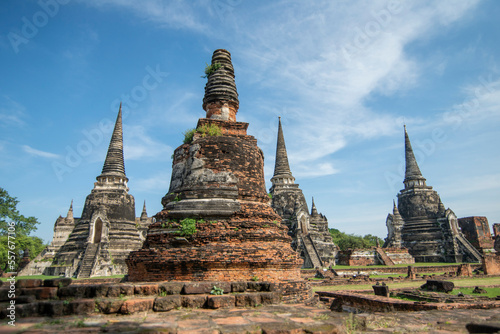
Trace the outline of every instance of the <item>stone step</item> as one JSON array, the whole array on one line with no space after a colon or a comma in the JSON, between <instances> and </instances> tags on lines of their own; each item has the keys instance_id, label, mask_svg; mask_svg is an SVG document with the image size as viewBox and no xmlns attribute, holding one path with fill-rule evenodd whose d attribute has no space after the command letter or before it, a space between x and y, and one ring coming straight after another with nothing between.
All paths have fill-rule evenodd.
<instances>
[{"instance_id":1,"label":"stone step","mask_svg":"<svg viewBox=\"0 0 500 334\"><path fill-rule=\"evenodd\" d=\"M207 308L212 309L242 307L255 307L263 305L272 305L280 303L281 293L274 283L262 282L187 282L138 283L134 284L123 283L93 284L71 284L71 279L41 280L21 280L20 286L16 290L16 315L24 317L55 316L78 314L103 313L107 314L111 313L130 314L143 311L165 312L179 307L194 308ZM0 320L7 317L7 306L9 302L8 293L2 293L9 290L10 286L1 286L0 291L0 304ZM212 294L218 291L224 293L221 295ZM215 290L214 286L219 288L227 291Z\"/></svg>"}]
</instances>

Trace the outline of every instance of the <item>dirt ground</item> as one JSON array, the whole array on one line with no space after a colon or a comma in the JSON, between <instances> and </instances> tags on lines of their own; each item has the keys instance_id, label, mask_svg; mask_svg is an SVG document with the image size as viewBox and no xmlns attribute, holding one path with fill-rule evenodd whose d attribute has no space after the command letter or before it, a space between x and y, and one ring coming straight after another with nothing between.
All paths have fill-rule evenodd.
<instances>
[{"instance_id":1,"label":"dirt ground","mask_svg":"<svg viewBox=\"0 0 500 334\"><path fill-rule=\"evenodd\" d=\"M500 325L500 309L410 312L376 313L363 313L357 314L332 312L325 305L309 306L295 304L289 305L265 306L253 308L242 308L211 310L201 309L180 309L163 313L157 312L142 312L131 315L108 315L98 314L87 316L73 316L54 318L36 318L16 319L16 326L12 327L4 323L0 327L0 333L54 333L67 332L72 334L83 333L155 333L198 334L253 333L257 334L342 333L468 333L465 327L467 323L490 323Z\"/></svg>"}]
</instances>

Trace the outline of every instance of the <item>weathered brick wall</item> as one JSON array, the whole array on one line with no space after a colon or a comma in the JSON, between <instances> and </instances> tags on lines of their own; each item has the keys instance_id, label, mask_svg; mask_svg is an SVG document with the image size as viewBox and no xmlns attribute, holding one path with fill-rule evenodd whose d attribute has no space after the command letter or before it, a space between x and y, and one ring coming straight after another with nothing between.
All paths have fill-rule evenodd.
<instances>
[{"instance_id":1,"label":"weathered brick wall","mask_svg":"<svg viewBox=\"0 0 500 334\"><path fill-rule=\"evenodd\" d=\"M458 223L464 235L471 244L476 248L480 250L485 249L489 249L493 248L493 240L490 232L489 227L488 221L486 217L474 216L472 217L458 218Z\"/></svg>"},{"instance_id":2,"label":"weathered brick wall","mask_svg":"<svg viewBox=\"0 0 500 334\"><path fill-rule=\"evenodd\" d=\"M500 255L494 254L485 254L483 260L483 269L485 274L488 275L500 275Z\"/></svg>"},{"instance_id":3,"label":"weathered brick wall","mask_svg":"<svg viewBox=\"0 0 500 334\"><path fill-rule=\"evenodd\" d=\"M270 206L264 182L263 155L254 137L245 135L222 136L209 136L195 139L192 144L186 144L179 147L174 154L174 169L170 191L163 199L164 210L155 216L157 222L151 225L143 249L131 253L127 261L129 269L129 281L161 281L165 280L188 281L218 280L225 281L258 279L273 282L280 282L288 280L300 280L300 267L302 263L297 253L290 248L291 239L287 234L288 228L281 223L281 219ZM179 235L180 224L177 222L185 218L197 218L196 233L183 237ZM229 208L235 210L232 215L224 217ZM189 210L184 210L186 202L190 204ZM229 128L235 123L217 122L222 124L227 123ZM193 212L198 212L196 217L190 216ZM176 164L183 167L176 169ZM236 200L239 206L233 205ZM212 208L209 214L207 207Z\"/></svg>"},{"instance_id":4,"label":"weathered brick wall","mask_svg":"<svg viewBox=\"0 0 500 334\"><path fill-rule=\"evenodd\" d=\"M377 265L381 264L378 258L376 249L350 249L345 251L340 251L338 257L339 261L338 265L361 266ZM400 249L396 248L384 248L383 250L390 259L396 264L406 263L407 264L411 264L415 262L413 258L409 254L407 249L403 248Z\"/></svg>"},{"instance_id":5,"label":"weathered brick wall","mask_svg":"<svg viewBox=\"0 0 500 334\"><path fill-rule=\"evenodd\" d=\"M360 266L365 266L378 264L375 250L369 250L371 249L363 250L357 250L359 249L352 250L350 249L345 251L340 251L338 256L339 260L339 265Z\"/></svg>"}]
</instances>

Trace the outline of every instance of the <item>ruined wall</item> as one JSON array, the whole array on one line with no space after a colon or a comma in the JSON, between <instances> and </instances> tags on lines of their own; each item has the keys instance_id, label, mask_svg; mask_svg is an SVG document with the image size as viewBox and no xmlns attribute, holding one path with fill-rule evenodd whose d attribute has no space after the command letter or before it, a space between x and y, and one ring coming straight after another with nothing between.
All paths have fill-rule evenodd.
<instances>
[{"instance_id":1,"label":"ruined wall","mask_svg":"<svg viewBox=\"0 0 500 334\"><path fill-rule=\"evenodd\" d=\"M483 258L483 270L486 275L500 275L500 255L494 254L485 254Z\"/></svg>"},{"instance_id":2,"label":"ruined wall","mask_svg":"<svg viewBox=\"0 0 500 334\"><path fill-rule=\"evenodd\" d=\"M458 223L464 235L469 242L477 249L481 251L493 248L493 239L491 235L489 226L487 218L483 217L474 216L472 217L467 217L458 219Z\"/></svg>"},{"instance_id":3,"label":"ruined wall","mask_svg":"<svg viewBox=\"0 0 500 334\"><path fill-rule=\"evenodd\" d=\"M338 254L338 265L361 266L379 265L384 264L380 259L378 255L376 249L351 249L344 251L340 251ZM411 264L415 263L414 258L409 254L407 249L403 248L384 248L383 250L390 259L396 264Z\"/></svg>"}]
</instances>

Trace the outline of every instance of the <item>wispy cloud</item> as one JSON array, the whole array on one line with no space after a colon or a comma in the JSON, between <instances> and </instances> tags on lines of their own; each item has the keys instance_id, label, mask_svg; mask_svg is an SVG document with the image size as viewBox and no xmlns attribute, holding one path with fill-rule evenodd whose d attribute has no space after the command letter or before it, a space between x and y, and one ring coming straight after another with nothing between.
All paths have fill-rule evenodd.
<instances>
[{"instance_id":1,"label":"wispy cloud","mask_svg":"<svg viewBox=\"0 0 500 334\"><path fill-rule=\"evenodd\" d=\"M22 147L23 151L31 155L45 158L54 159L59 158L60 156L56 154L39 150L33 148L27 145L23 145Z\"/></svg>"},{"instance_id":2,"label":"wispy cloud","mask_svg":"<svg viewBox=\"0 0 500 334\"><path fill-rule=\"evenodd\" d=\"M124 152L126 160L138 160L146 158L153 158L156 160L169 159L173 151L172 147L159 142L155 140L147 134L147 130L142 126L124 126L124 135L125 137Z\"/></svg>"},{"instance_id":3,"label":"wispy cloud","mask_svg":"<svg viewBox=\"0 0 500 334\"><path fill-rule=\"evenodd\" d=\"M300 136L286 137L287 143L300 158L301 168L310 170L310 175L317 174L313 161L329 160L329 155L348 145L353 140L374 138L394 133L400 130L400 123L395 115L372 110L366 106L366 100L373 94L392 95L409 89L419 84L421 72L420 64L403 51L408 44L452 23L465 15L478 1L463 2L458 6L451 2L442 2L435 4L416 2L400 2L397 9L391 9L388 1L366 1L348 5L318 1L303 7L299 1L290 6L270 5L260 10L259 25L254 25L255 12L239 18L239 32L243 34L241 45L233 53L244 60L243 75L254 78L260 85L281 92L275 99L267 102L276 107L302 106L300 111L289 115L293 118L286 132L300 134ZM332 170L325 169L326 174Z\"/></svg>"},{"instance_id":4,"label":"wispy cloud","mask_svg":"<svg viewBox=\"0 0 500 334\"><path fill-rule=\"evenodd\" d=\"M288 110L287 132L301 135L285 138L305 175L322 174L315 168L320 162L331 167L322 169L323 173L330 174L335 170L331 155L356 140L365 140L393 134L401 128L396 115L368 108L366 102L374 94L389 96L400 93L419 85L424 68L430 66L407 54L404 49L411 43L441 32L468 14L478 2L477 0L461 1L459 5L451 1L430 2L414 1L361 1L354 3L323 1L308 2L284 0L250 5L243 3L230 9L233 20L216 25L207 30L204 23L216 16L212 1L199 1L195 2L147 0L139 3L131 0L95 0L90 3L98 8L115 7L132 12L138 16L167 28L187 29L229 44L237 70L237 76L263 91L265 107L255 110L256 118L261 118L267 110ZM262 128L257 133L260 141L269 142L268 132L276 130L257 122L253 125ZM439 59L438 67L446 63L446 59ZM275 153L268 151L266 155Z\"/></svg>"},{"instance_id":5,"label":"wispy cloud","mask_svg":"<svg viewBox=\"0 0 500 334\"><path fill-rule=\"evenodd\" d=\"M170 183L170 173L165 172L161 172L147 178L134 178L133 185L134 191L139 192L151 192L156 193L160 190L168 191Z\"/></svg>"},{"instance_id":6,"label":"wispy cloud","mask_svg":"<svg viewBox=\"0 0 500 334\"><path fill-rule=\"evenodd\" d=\"M186 29L204 33L209 31L208 27L204 24L202 13L209 9L210 1L192 1L174 0L166 2L161 0L144 0L139 2L134 0L92 0L85 3L102 9L118 7L125 10L132 12L143 19L168 28Z\"/></svg>"},{"instance_id":7,"label":"wispy cloud","mask_svg":"<svg viewBox=\"0 0 500 334\"><path fill-rule=\"evenodd\" d=\"M25 107L21 104L15 101L8 96L4 95L0 97L0 125L5 127L10 126L14 126L19 127L25 125L25 120L24 122L25 114Z\"/></svg>"}]
</instances>

